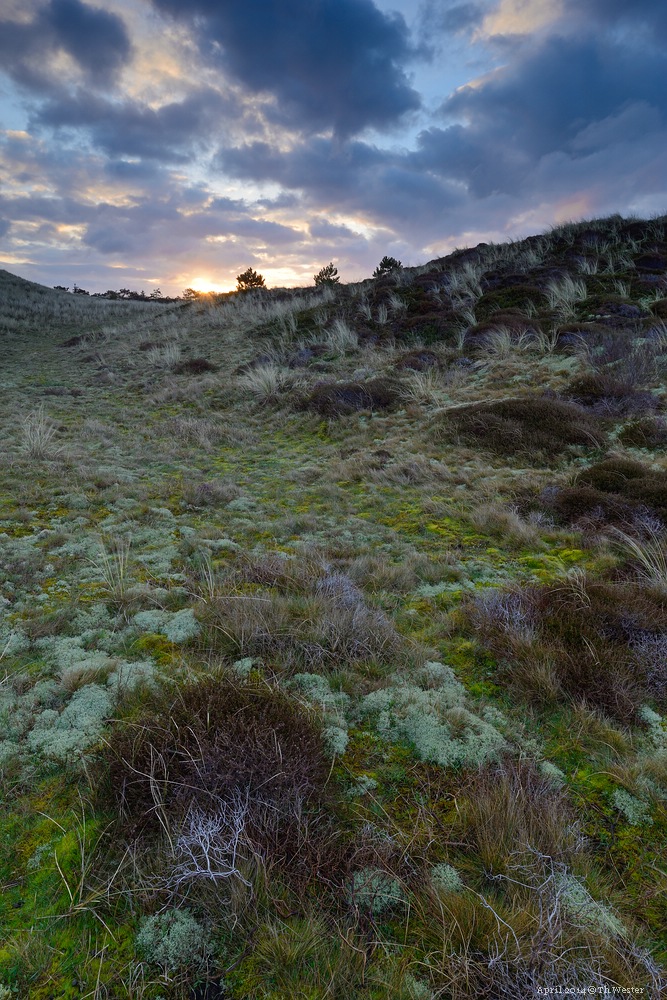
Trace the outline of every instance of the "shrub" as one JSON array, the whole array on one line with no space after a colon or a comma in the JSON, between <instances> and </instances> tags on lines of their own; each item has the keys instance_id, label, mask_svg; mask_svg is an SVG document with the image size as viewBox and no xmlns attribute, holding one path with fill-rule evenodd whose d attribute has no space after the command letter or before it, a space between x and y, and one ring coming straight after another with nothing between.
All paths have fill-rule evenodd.
<instances>
[{"instance_id":1,"label":"shrub","mask_svg":"<svg viewBox=\"0 0 667 1000\"><path fill-rule=\"evenodd\" d=\"M316 286L332 286L340 282L340 278L336 266L331 262L322 268L318 273L314 275L314 282Z\"/></svg>"},{"instance_id":2,"label":"shrub","mask_svg":"<svg viewBox=\"0 0 667 1000\"><path fill-rule=\"evenodd\" d=\"M565 397L597 413L625 415L654 410L659 407L659 400L649 391L636 391L630 381L622 381L605 372L582 376L572 381L565 391Z\"/></svg>"},{"instance_id":3,"label":"shrub","mask_svg":"<svg viewBox=\"0 0 667 1000\"><path fill-rule=\"evenodd\" d=\"M264 575L257 566L251 575L250 567L244 576L269 586L281 585L297 591L305 589L306 593L277 594L267 590L256 590L246 597L238 595L216 597L200 614L202 623L210 629L209 644L231 655L266 657L286 670L314 670L340 665L349 665L375 659L381 662L389 660L404 651L405 645L390 619L382 612L367 606L360 591L349 581L346 588L335 575L304 582L289 581L289 573L295 568L290 563L277 568L267 566Z\"/></svg>"},{"instance_id":4,"label":"shrub","mask_svg":"<svg viewBox=\"0 0 667 1000\"><path fill-rule=\"evenodd\" d=\"M366 382L345 382L325 384L315 387L302 403L303 408L314 410L322 415L331 417L351 414L364 410L378 411L394 409L399 405L400 397L397 384L388 378L377 378Z\"/></svg>"},{"instance_id":5,"label":"shrub","mask_svg":"<svg viewBox=\"0 0 667 1000\"><path fill-rule=\"evenodd\" d=\"M218 370L216 365L213 364L205 358L200 357L185 360L176 365L173 370L178 374L187 374L198 375L210 372L214 372Z\"/></svg>"},{"instance_id":6,"label":"shrub","mask_svg":"<svg viewBox=\"0 0 667 1000\"><path fill-rule=\"evenodd\" d=\"M618 497L584 485L565 487L549 492L544 505L559 524L575 524L579 529L588 528L594 529L606 525L629 524L633 515L633 508Z\"/></svg>"},{"instance_id":7,"label":"shrub","mask_svg":"<svg viewBox=\"0 0 667 1000\"><path fill-rule=\"evenodd\" d=\"M246 291L265 287L265 281L263 276L250 267L237 276L237 291Z\"/></svg>"},{"instance_id":8,"label":"shrub","mask_svg":"<svg viewBox=\"0 0 667 1000\"><path fill-rule=\"evenodd\" d=\"M425 349L416 349L403 353L395 362L396 368L421 372L429 370L440 365L440 357L432 351Z\"/></svg>"},{"instance_id":9,"label":"shrub","mask_svg":"<svg viewBox=\"0 0 667 1000\"><path fill-rule=\"evenodd\" d=\"M435 430L441 433L448 430L458 435L463 441L478 443L492 451L502 455L517 454L529 456L539 453L546 457L558 455L571 446L601 446L606 438L596 419L576 404L544 396L501 400L488 403L478 403L442 412L436 416Z\"/></svg>"},{"instance_id":10,"label":"shrub","mask_svg":"<svg viewBox=\"0 0 667 1000\"><path fill-rule=\"evenodd\" d=\"M376 278L385 276L395 270L402 268L402 262L393 257L385 255L373 272L373 277Z\"/></svg>"},{"instance_id":11,"label":"shrub","mask_svg":"<svg viewBox=\"0 0 667 1000\"><path fill-rule=\"evenodd\" d=\"M209 816L225 802L233 806L241 795L248 801L247 833L260 841L267 836L285 838L284 850L290 850L289 833L303 804L321 797L330 766L319 725L301 705L275 689L231 679L210 677L199 683L185 684L174 693L158 692L138 717L125 724L119 723L109 738L104 758L108 769L108 791L119 810L125 827L135 835L160 828L181 827L193 807Z\"/></svg>"},{"instance_id":12,"label":"shrub","mask_svg":"<svg viewBox=\"0 0 667 1000\"><path fill-rule=\"evenodd\" d=\"M584 469L576 478L575 485L590 487L604 493L611 494L634 507L642 505L653 511L660 517L667 520L667 472L654 470L636 461L617 458L610 458Z\"/></svg>"},{"instance_id":13,"label":"shrub","mask_svg":"<svg viewBox=\"0 0 667 1000\"><path fill-rule=\"evenodd\" d=\"M183 488L183 502L192 507L224 506L241 495L241 490L233 481L223 478L198 482L187 481Z\"/></svg>"},{"instance_id":14,"label":"shrub","mask_svg":"<svg viewBox=\"0 0 667 1000\"><path fill-rule=\"evenodd\" d=\"M623 428L619 435L619 439L625 446L650 449L663 448L667 445L667 423L663 418L645 417L635 420Z\"/></svg>"},{"instance_id":15,"label":"shrub","mask_svg":"<svg viewBox=\"0 0 667 1000\"><path fill-rule=\"evenodd\" d=\"M483 600L477 600L469 612L484 646L495 656L497 675L520 695L538 703L553 701L585 702L624 722L635 719L642 703L651 697L665 697L666 691L653 671L647 656L641 654L642 647L651 648L645 637L661 635L667 627L667 613L660 591L635 584L587 583L576 577L562 585L527 588L515 596L520 610L512 616L498 613Z\"/></svg>"}]
</instances>

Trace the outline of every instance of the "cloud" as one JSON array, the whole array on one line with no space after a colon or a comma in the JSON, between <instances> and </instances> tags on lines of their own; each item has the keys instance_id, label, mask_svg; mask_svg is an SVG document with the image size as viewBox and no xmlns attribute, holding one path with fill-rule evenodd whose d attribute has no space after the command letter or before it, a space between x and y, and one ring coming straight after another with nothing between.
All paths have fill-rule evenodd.
<instances>
[{"instance_id":1,"label":"cloud","mask_svg":"<svg viewBox=\"0 0 667 1000\"><path fill-rule=\"evenodd\" d=\"M628 102L641 101L667 109L667 92L664 87L667 59L663 54L638 53L619 42L593 38L567 38L557 35L548 38L478 85L463 87L444 102L441 110L446 117L465 121L474 133L491 141L518 145L524 153L534 158L568 145L582 129L594 122L606 118Z\"/></svg>"},{"instance_id":2,"label":"cloud","mask_svg":"<svg viewBox=\"0 0 667 1000\"><path fill-rule=\"evenodd\" d=\"M73 95L59 94L55 99L45 102L33 115L33 124L43 127L85 129L89 134L93 145L113 157L122 155L180 162L185 162L190 159L193 147L205 145L225 111L225 102L217 92L209 89L192 93L180 101L167 103L157 108L134 101L111 101L103 97L80 90Z\"/></svg>"},{"instance_id":3,"label":"cloud","mask_svg":"<svg viewBox=\"0 0 667 1000\"><path fill-rule=\"evenodd\" d=\"M267 143L258 142L219 151L218 164L229 176L262 181L275 181L285 188L302 191L303 211L326 212L337 215L352 214L364 225L383 228L397 228L400 232L414 236L421 232L442 231L443 214L460 202L463 192L448 179L430 174L408 154L379 148L366 142L356 140L341 144L334 139L311 137L287 151L276 150Z\"/></svg>"},{"instance_id":4,"label":"cloud","mask_svg":"<svg viewBox=\"0 0 667 1000\"><path fill-rule=\"evenodd\" d=\"M609 27L620 24L626 28L634 26L653 36L654 40L667 38L667 7L663 0L633 0L629 4L628 0L588 0L583 6L579 0L564 0L565 10L568 17L583 18L596 21L601 25Z\"/></svg>"},{"instance_id":5,"label":"cloud","mask_svg":"<svg viewBox=\"0 0 667 1000\"><path fill-rule=\"evenodd\" d=\"M255 0L250 8L246 0L194 0L186 5L180 0L152 0L158 9L190 24L197 33L202 52L222 66L251 93L272 95L275 99L273 119L305 129L332 129L339 135L353 135L368 126L388 127L421 105L419 95L411 88L403 66L417 54L411 45L407 25L400 14L381 12L371 0Z\"/></svg>"},{"instance_id":6,"label":"cloud","mask_svg":"<svg viewBox=\"0 0 667 1000\"><path fill-rule=\"evenodd\" d=\"M61 83L62 68L57 65L58 57L63 53L70 57L88 84L99 86L107 85L115 78L122 67L129 62L132 49L128 33L123 20L115 14L90 6L78 0L51 0L44 6L39 8L31 21L0 20L0 58L4 70L18 83L35 91L47 91L56 84Z\"/></svg>"},{"instance_id":7,"label":"cloud","mask_svg":"<svg viewBox=\"0 0 667 1000\"><path fill-rule=\"evenodd\" d=\"M484 2L470 2L470 0L425 0L421 7L419 14L420 28L425 38L433 37L434 33L453 34L466 33L479 26L488 12L489 7L488 0Z\"/></svg>"}]
</instances>

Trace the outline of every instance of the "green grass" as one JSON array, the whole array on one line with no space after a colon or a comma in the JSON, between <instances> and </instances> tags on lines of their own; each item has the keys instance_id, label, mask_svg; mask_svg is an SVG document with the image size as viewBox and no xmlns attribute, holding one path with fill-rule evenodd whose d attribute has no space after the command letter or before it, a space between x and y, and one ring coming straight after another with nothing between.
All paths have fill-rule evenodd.
<instances>
[{"instance_id":1,"label":"green grass","mask_svg":"<svg viewBox=\"0 0 667 1000\"><path fill-rule=\"evenodd\" d=\"M659 400L665 357L639 362L636 347L655 323L647 309L632 329L586 315L581 286L550 299L542 270L559 268L604 304L622 279L631 302L643 302L650 291L626 263L664 236L664 219L645 223L643 239L616 218L556 230L536 243L479 248L463 270L458 255L401 272L392 291L371 281L322 293L213 298L206 307L103 301L63 295L0 272L3 363L0 433L8 446L0 477L0 983L21 997L193 998L224 980L233 1000L357 997L372 999L522 995L538 986L640 985L657 997L664 946L667 789L667 670L657 557L665 535L655 508L620 505L625 485L596 512L554 518L559 496L604 459L641 462L656 483L667 466L661 449L623 447L637 414L602 406L580 420L596 432L548 455L534 449L524 426L520 450L488 435L475 416L545 391L565 399L572 380L592 375ZM188 799L183 788L163 797L155 759L154 807L169 809L167 826L141 827L105 791L106 746L121 724L133 727L211 676L256 690L279 690L326 735L328 778L319 798L292 804L279 823L258 802L240 851L242 879L169 882ZM141 922L176 908L192 913L210 944L206 960L167 968L136 943ZM392 385L392 408L322 415L303 408L314 390L348 383ZM70 712L94 685L105 690L110 717L86 722L91 737L62 742ZM483 336L496 328L538 327L549 350L527 352L510 336L500 352ZM373 910L353 893L363 871L396 890L397 903ZM427 380L400 366L421 328L430 348ZM603 231L606 248L597 265L575 265L590 227ZM454 867L464 888L436 887L429 874L436 865ZM201 748L199 768L235 767ZM205 357L214 370L188 374L187 360ZM588 922L575 919L572 892L587 905ZM471 733L488 740L487 753L475 752ZM518 273L525 283L502 285L502 275Z\"/></svg>"}]
</instances>

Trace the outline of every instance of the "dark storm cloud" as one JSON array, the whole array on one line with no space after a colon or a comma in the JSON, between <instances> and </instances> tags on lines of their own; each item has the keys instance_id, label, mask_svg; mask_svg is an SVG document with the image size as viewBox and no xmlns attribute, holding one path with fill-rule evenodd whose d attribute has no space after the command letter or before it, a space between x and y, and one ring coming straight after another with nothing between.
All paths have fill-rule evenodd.
<instances>
[{"instance_id":1,"label":"dark storm cloud","mask_svg":"<svg viewBox=\"0 0 667 1000\"><path fill-rule=\"evenodd\" d=\"M586 124L606 117L628 101L643 100L667 108L667 92L664 86L667 58L644 53L641 57L621 44L593 39L553 37L528 55L476 87L465 87L450 97L443 105L443 112L449 117L466 119L477 128L503 135L506 141L520 141L522 148L533 151L537 155L566 143Z\"/></svg>"},{"instance_id":2,"label":"dark storm cloud","mask_svg":"<svg viewBox=\"0 0 667 1000\"><path fill-rule=\"evenodd\" d=\"M124 22L116 15L90 6L77 0L51 0L47 5L38 10L33 20L27 23L0 19L0 61L4 70L18 83L38 91L47 90L58 81L50 65L51 60L61 52L67 53L77 64L89 83L96 85L106 85L129 60L131 53L131 45Z\"/></svg>"},{"instance_id":3,"label":"dark storm cloud","mask_svg":"<svg viewBox=\"0 0 667 1000\"><path fill-rule=\"evenodd\" d=\"M276 150L265 143L252 143L245 146L221 151L218 161L225 173L235 177L258 180L272 180L289 189L300 190L304 193L304 209L359 213L382 226L397 226L414 234L424 225L430 231L434 225L442 228L442 213L461 202L462 190L445 178L435 176L413 162L409 155L381 149L359 140L343 144L315 136L286 152Z\"/></svg>"},{"instance_id":4,"label":"dark storm cloud","mask_svg":"<svg viewBox=\"0 0 667 1000\"><path fill-rule=\"evenodd\" d=\"M565 0L566 13L570 16L594 19L604 26L620 23L625 27L631 26L648 28L662 38L667 37L667 4L662 0L588 0L583 6L579 0Z\"/></svg>"},{"instance_id":5,"label":"dark storm cloud","mask_svg":"<svg viewBox=\"0 0 667 1000\"><path fill-rule=\"evenodd\" d=\"M410 86L402 65L416 54L411 47L407 25L400 15L381 12L371 0L256 0L251 6L244 0L152 0L160 10L189 23L198 31L201 46L251 92L272 94L279 104L273 114L302 128L333 129L340 135L350 135L368 126L383 127L394 123L405 113L419 108L420 98Z\"/></svg>"},{"instance_id":6,"label":"dark storm cloud","mask_svg":"<svg viewBox=\"0 0 667 1000\"><path fill-rule=\"evenodd\" d=\"M222 240L233 238L248 247L282 246L302 242L303 234L295 229L269 220L254 218L250 207L243 202L226 199L217 199L202 205L199 211L193 211L188 199L183 199L180 193L166 188L161 199L145 197L136 200L135 204L120 206L101 204L95 207L83 239L86 244L104 254L131 253L155 254L164 252L165 246L171 246L177 239L179 246L192 246L207 240Z\"/></svg>"},{"instance_id":7,"label":"dark storm cloud","mask_svg":"<svg viewBox=\"0 0 667 1000\"><path fill-rule=\"evenodd\" d=\"M218 121L225 106L217 92L206 90L191 94L182 101L166 104L157 109L131 102L118 103L81 91L73 95L59 95L56 99L46 102L34 115L33 124L55 128L86 129L94 145L111 156L125 155L157 160L188 161L193 145L202 144Z\"/></svg>"},{"instance_id":8,"label":"dark storm cloud","mask_svg":"<svg viewBox=\"0 0 667 1000\"><path fill-rule=\"evenodd\" d=\"M566 36L563 24L555 25L550 35L526 36L507 47L507 64L471 86L461 88L444 101L440 114L452 123L446 128L435 124L420 133L412 150L390 150L359 141L337 142L314 136L285 152L261 141L221 151L217 164L234 177L274 182L304 194L304 204L314 210L358 212L378 225L423 238L450 231L455 224L469 230L482 229L535 206L585 193L590 203L622 205L624 186L629 199L666 191L659 146L667 147L667 53L659 49L647 49L613 31L600 31L588 20L586 29ZM621 162L625 171L641 172L644 191L627 180L619 185L618 169ZM649 165L641 167L644 148Z\"/></svg>"},{"instance_id":9,"label":"dark storm cloud","mask_svg":"<svg viewBox=\"0 0 667 1000\"><path fill-rule=\"evenodd\" d=\"M299 143L290 152L283 152L264 142L257 142L221 150L217 162L224 172L238 178L246 177L258 181L275 181L290 189L303 189L316 191L324 198L344 196L355 176L361 177L377 166L381 165L389 155L366 143L359 141L350 141L343 144L324 138L315 137Z\"/></svg>"},{"instance_id":10,"label":"dark storm cloud","mask_svg":"<svg viewBox=\"0 0 667 1000\"><path fill-rule=\"evenodd\" d=\"M667 55L657 52L641 52L610 38L570 38L555 36L519 55L513 63L494 74L476 87L465 87L448 98L441 108L445 116L466 123L459 131L433 129L421 135L421 161L424 166L447 175L453 169L457 176L475 181L475 175L487 178L482 187L489 189L490 173L496 173L500 190L517 190L525 175L542 157L559 149L577 156L577 138L583 130L616 114L629 104L640 103L667 112Z\"/></svg>"}]
</instances>

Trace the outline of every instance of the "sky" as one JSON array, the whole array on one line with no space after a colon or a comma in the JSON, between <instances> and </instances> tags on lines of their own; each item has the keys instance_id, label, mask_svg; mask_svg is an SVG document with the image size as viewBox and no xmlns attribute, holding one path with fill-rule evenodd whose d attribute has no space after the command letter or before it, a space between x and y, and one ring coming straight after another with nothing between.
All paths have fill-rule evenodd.
<instances>
[{"instance_id":1,"label":"sky","mask_svg":"<svg viewBox=\"0 0 667 1000\"><path fill-rule=\"evenodd\" d=\"M312 284L314 272L333 260L345 282L367 278L385 253L411 266L467 245L520 238L569 220L614 214L648 216L667 213L667 3L662 0L102 0L0 0L0 267L47 285L81 286L95 292L126 287L177 295L186 287L225 292L248 266L262 272L269 287Z\"/></svg>"}]
</instances>

